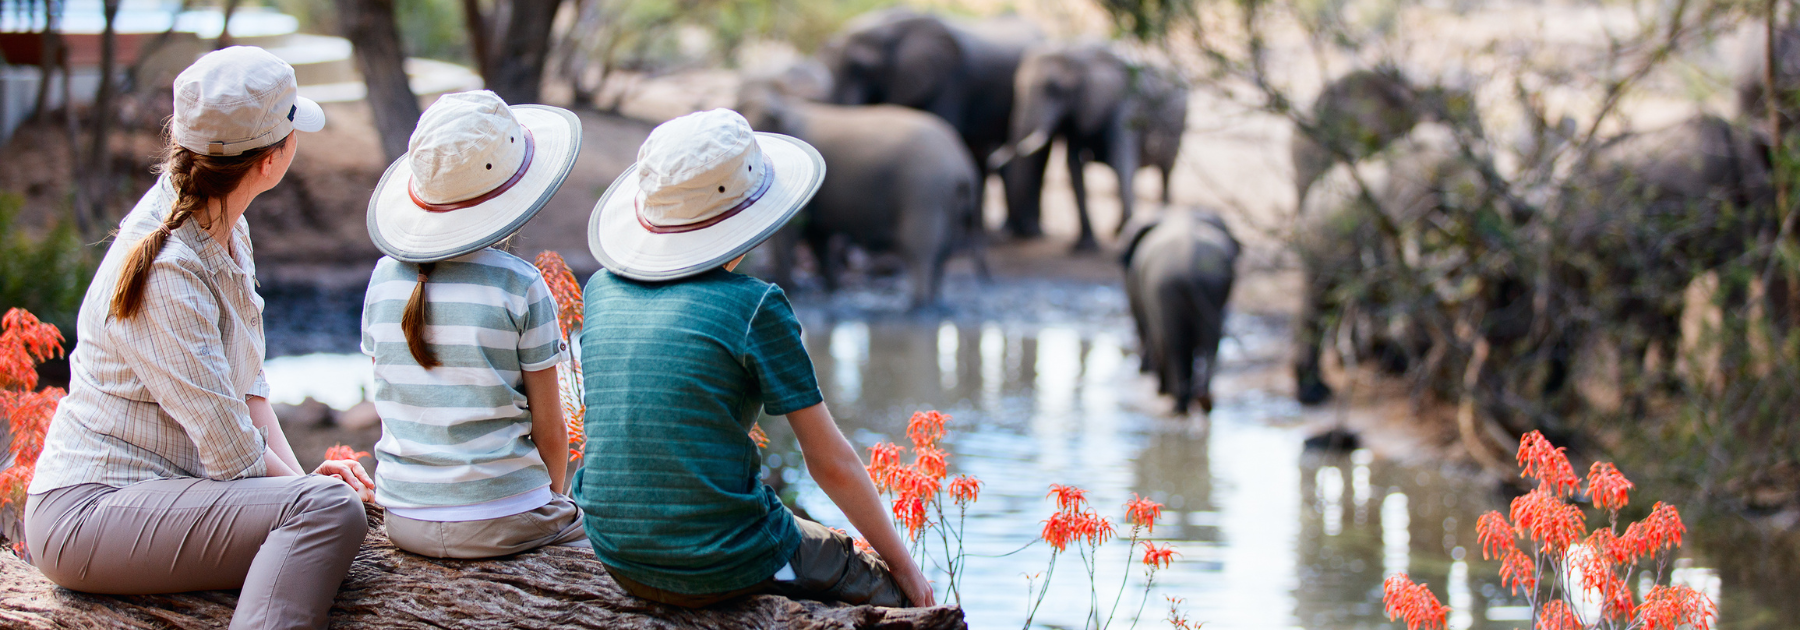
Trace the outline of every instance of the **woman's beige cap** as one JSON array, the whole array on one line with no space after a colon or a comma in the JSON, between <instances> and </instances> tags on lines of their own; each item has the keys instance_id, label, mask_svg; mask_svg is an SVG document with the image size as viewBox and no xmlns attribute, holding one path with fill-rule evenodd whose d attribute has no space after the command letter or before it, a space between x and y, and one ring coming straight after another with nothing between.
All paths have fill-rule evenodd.
<instances>
[{"instance_id":1,"label":"woman's beige cap","mask_svg":"<svg viewBox=\"0 0 1800 630\"><path fill-rule=\"evenodd\" d=\"M798 139L777 134L753 132L745 119L733 110L717 109L675 118L655 128L640 149L637 161L616 180L596 206L589 225L589 249L607 270L628 278L650 281L676 279L716 268L757 246L787 223L815 194L824 178L825 164L815 149Z\"/></svg>"},{"instance_id":2,"label":"woman's beige cap","mask_svg":"<svg viewBox=\"0 0 1800 630\"><path fill-rule=\"evenodd\" d=\"M513 233L538 212L560 186L574 164L581 143L579 118L564 109L538 105L509 106L493 92L484 90L443 95L423 113L410 140L408 153L395 161L385 173L370 202L367 225L373 242L387 255L406 262L433 262L483 249Z\"/></svg>"},{"instance_id":3,"label":"woman's beige cap","mask_svg":"<svg viewBox=\"0 0 1800 630\"><path fill-rule=\"evenodd\" d=\"M205 155L232 156L284 140L293 131L317 132L324 126L325 116L317 103L298 95L294 71L289 64L263 49L250 46L234 46L207 53L179 74L174 83L174 111L171 134L175 142L192 151Z\"/></svg>"}]
</instances>

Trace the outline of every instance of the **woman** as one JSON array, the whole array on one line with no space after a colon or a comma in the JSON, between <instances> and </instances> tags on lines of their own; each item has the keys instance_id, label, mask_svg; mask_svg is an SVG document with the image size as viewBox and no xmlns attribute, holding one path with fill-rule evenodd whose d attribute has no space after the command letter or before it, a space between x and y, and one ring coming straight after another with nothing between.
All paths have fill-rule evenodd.
<instances>
[{"instance_id":1,"label":"woman","mask_svg":"<svg viewBox=\"0 0 1800 630\"><path fill-rule=\"evenodd\" d=\"M25 507L25 536L31 562L51 580L72 590L112 594L140 594L242 588L231 628L324 628L333 597L367 531L362 500L370 500L373 483L355 461L328 461L305 477L266 399L269 391L261 370L264 341L245 211L254 197L280 183L298 147L297 131L318 131L325 121L317 104L298 96L291 66L259 48L233 47L207 54L177 77L170 140L160 179L124 220L83 301L78 321L80 343L71 355L71 387L54 416Z\"/></svg>"}]
</instances>

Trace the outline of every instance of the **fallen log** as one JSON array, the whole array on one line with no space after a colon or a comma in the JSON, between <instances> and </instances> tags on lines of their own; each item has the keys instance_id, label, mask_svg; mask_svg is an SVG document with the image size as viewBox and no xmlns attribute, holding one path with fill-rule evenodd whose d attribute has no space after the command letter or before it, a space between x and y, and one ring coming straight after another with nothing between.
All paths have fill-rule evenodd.
<instances>
[{"instance_id":1,"label":"fallen log","mask_svg":"<svg viewBox=\"0 0 1800 630\"><path fill-rule=\"evenodd\" d=\"M693 611L631 597L615 584L588 550L555 546L498 560L469 561L434 559L399 551L386 537L380 508L370 508L370 532L338 594L331 613L332 627L396 629L453 628L520 628L701 629L748 628L931 630L967 628L960 608L948 606L907 609L831 604L767 595L751 596ZM222 629L228 625L238 597L236 591L211 591L149 596L111 596L83 594L54 586L33 567L8 551L0 551L0 628L41 629L61 628Z\"/></svg>"}]
</instances>

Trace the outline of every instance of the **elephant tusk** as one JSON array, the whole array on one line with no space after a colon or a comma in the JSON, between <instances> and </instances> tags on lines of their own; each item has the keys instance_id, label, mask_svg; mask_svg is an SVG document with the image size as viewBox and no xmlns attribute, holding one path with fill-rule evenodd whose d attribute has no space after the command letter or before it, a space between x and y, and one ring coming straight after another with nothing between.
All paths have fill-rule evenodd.
<instances>
[{"instance_id":1,"label":"elephant tusk","mask_svg":"<svg viewBox=\"0 0 1800 630\"><path fill-rule=\"evenodd\" d=\"M1005 166L1017 156L1012 147L1008 146L1003 146L990 155L988 159L988 164L990 169L999 169Z\"/></svg>"},{"instance_id":2,"label":"elephant tusk","mask_svg":"<svg viewBox=\"0 0 1800 630\"><path fill-rule=\"evenodd\" d=\"M1041 129L1033 131L1019 142L1001 147L988 157L988 163L991 169L1000 169L1021 155L1030 155L1042 149L1048 142L1049 134L1045 131Z\"/></svg>"}]
</instances>

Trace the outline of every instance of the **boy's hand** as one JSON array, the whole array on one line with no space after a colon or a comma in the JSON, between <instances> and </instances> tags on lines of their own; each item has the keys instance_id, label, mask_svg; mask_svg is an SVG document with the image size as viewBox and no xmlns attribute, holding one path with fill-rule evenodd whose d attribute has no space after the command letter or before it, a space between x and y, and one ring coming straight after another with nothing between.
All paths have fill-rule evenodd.
<instances>
[{"instance_id":1,"label":"boy's hand","mask_svg":"<svg viewBox=\"0 0 1800 630\"><path fill-rule=\"evenodd\" d=\"M355 490L361 500L366 503L374 502L374 483L360 463L354 460L325 460L313 473L334 477L345 483Z\"/></svg>"},{"instance_id":2,"label":"boy's hand","mask_svg":"<svg viewBox=\"0 0 1800 630\"><path fill-rule=\"evenodd\" d=\"M936 605L933 590L923 574L914 563L906 562L904 567L896 567L890 563L891 574L899 588L904 592L911 604L915 607L927 607Z\"/></svg>"}]
</instances>

